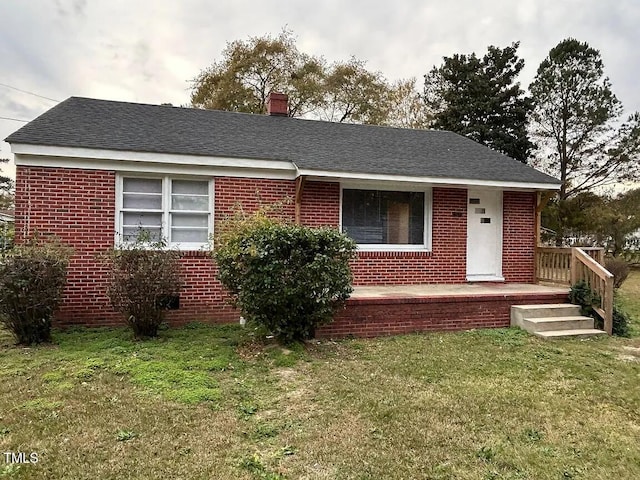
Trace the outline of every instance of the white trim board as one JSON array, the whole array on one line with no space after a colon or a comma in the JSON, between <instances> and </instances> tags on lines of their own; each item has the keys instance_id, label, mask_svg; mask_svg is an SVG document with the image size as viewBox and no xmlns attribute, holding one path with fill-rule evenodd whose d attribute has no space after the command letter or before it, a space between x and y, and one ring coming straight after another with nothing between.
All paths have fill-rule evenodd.
<instances>
[{"instance_id":1,"label":"white trim board","mask_svg":"<svg viewBox=\"0 0 640 480\"><path fill-rule=\"evenodd\" d=\"M75 147L48 146L13 143L10 148L15 155L15 165L72 168L101 169L119 171L131 171L164 174L186 174L280 179L293 180L300 176L306 176L310 180L326 181L330 179L334 181L388 182L438 185L464 188L469 187L490 187L529 191L548 190L559 190L560 184L518 182L514 181L483 180L440 177L343 172L308 169L300 169L293 161L284 161L177 154L126 151Z\"/></svg>"},{"instance_id":2,"label":"white trim board","mask_svg":"<svg viewBox=\"0 0 640 480\"><path fill-rule=\"evenodd\" d=\"M148 163L179 165L195 165L211 167L244 168L251 168L273 170L295 171L295 167L288 161L260 160L244 158L239 158L161 153L127 151L73 147L64 147L33 145L15 143L10 145L12 152L16 155L28 155L65 158L71 160L76 159L95 160L128 161Z\"/></svg>"},{"instance_id":3,"label":"white trim board","mask_svg":"<svg viewBox=\"0 0 640 480\"><path fill-rule=\"evenodd\" d=\"M447 186L460 188L477 187L493 187L501 189L530 191L547 190L560 190L560 185L536 183L501 181L466 179L461 179L438 177L373 174L321 171L298 169L298 176L306 176L309 181L327 181L327 179L332 179L337 182L348 182L355 181L361 184L365 182L370 182L375 185L383 182L417 184L425 184L437 186Z\"/></svg>"},{"instance_id":4,"label":"white trim board","mask_svg":"<svg viewBox=\"0 0 640 480\"><path fill-rule=\"evenodd\" d=\"M175 175L189 175L215 177L220 176L229 177L295 180L295 171L248 168L233 168L196 165L188 165L166 164L103 159L95 159L37 156L18 154L14 156L16 165L27 166L86 169L91 170L103 170L121 172L133 172L142 174Z\"/></svg>"}]
</instances>

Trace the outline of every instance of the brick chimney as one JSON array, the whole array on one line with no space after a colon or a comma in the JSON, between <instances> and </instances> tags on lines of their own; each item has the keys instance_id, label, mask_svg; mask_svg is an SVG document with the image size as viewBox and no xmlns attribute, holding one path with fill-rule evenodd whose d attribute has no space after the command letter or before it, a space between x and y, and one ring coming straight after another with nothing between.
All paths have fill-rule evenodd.
<instances>
[{"instance_id":1,"label":"brick chimney","mask_svg":"<svg viewBox=\"0 0 640 480\"><path fill-rule=\"evenodd\" d=\"M267 102L267 114L271 116L288 116L288 96L282 93L270 92Z\"/></svg>"}]
</instances>

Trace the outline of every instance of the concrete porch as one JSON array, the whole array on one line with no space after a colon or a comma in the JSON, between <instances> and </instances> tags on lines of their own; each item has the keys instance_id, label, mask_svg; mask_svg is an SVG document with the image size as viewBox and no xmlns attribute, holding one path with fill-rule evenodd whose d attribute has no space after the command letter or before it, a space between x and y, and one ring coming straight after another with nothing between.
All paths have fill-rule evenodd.
<instances>
[{"instance_id":1,"label":"concrete porch","mask_svg":"<svg viewBox=\"0 0 640 480\"><path fill-rule=\"evenodd\" d=\"M479 283L451 284L410 285L355 286L351 298L355 299L392 298L421 298L432 297L436 298L445 297L459 297L493 295L511 296L516 295L534 295L549 294L566 296L569 288L554 286L533 284L477 282Z\"/></svg>"},{"instance_id":2,"label":"concrete porch","mask_svg":"<svg viewBox=\"0 0 640 480\"><path fill-rule=\"evenodd\" d=\"M508 327L510 323L510 309L515 305L548 304L566 303L568 295L568 287L512 283L484 283L356 286L344 309L335 316L334 321L318 330L317 335L321 337L342 337L347 336L368 337L426 331L440 331Z\"/></svg>"}]
</instances>

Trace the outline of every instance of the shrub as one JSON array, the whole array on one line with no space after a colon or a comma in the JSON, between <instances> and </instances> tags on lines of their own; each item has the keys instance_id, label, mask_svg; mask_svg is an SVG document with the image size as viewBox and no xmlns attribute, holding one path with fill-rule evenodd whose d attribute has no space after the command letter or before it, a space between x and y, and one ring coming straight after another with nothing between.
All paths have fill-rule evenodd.
<instances>
[{"instance_id":1,"label":"shrub","mask_svg":"<svg viewBox=\"0 0 640 480\"><path fill-rule=\"evenodd\" d=\"M226 224L217 240L214 256L219 268L218 278L229 291L236 306L240 308L245 318L265 327L281 341L285 343L313 338L317 327L331 320L335 312L349 296L352 290L349 260L353 258L356 246L352 239L331 228L312 228L284 223L268 218L262 210L251 216L233 220Z\"/></svg>"},{"instance_id":2,"label":"shrub","mask_svg":"<svg viewBox=\"0 0 640 480\"><path fill-rule=\"evenodd\" d=\"M114 309L123 314L127 323L132 329L135 337L139 339L157 336L158 330L165 318L165 314L170 305L172 299L178 295L181 285L179 273L179 252L167 249L164 241L150 243L141 238L134 243L122 245L107 252L105 258L110 268L110 278L107 294Z\"/></svg>"},{"instance_id":3,"label":"shrub","mask_svg":"<svg viewBox=\"0 0 640 480\"><path fill-rule=\"evenodd\" d=\"M596 293L592 291L588 284L584 281L580 281L571 287L569 295L571 303L581 306L581 311L582 315L589 316L594 318L594 327L600 329L604 329L604 324L603 319L593 310L593 305L600 303L600 298ZM630 317L617 302L614 305L612 319L612 334L616 336L626 337L630 337Z\"/></svg>"},{"instance_id":4,"label":"shrub","mask_svg":"<svg viewBox=\"0 0 640 480\"><path fill-rule=\"evenodd\" d=\"M584 280L582 280L571 286L569 294L569 299L572 304L581 306L581 314L585 316L590 316L594 318L599 318L593 309L593 305L594 305L600 302L600 298L590 287Z\"/></svg>"},{"instance_id":5,"label":"shrub","mask_svg":"<svg viewBox=\"0 0 640 480\"><path fill-rule=\"evenodd\" d=\"M631 320L629 315L620 305L616 303L613 310L613 323L612 334L617 336L624 337L630 337L631 335L630 326Z\"/></svg>"},{"instance_id":6,"label":"shrub","mask_svg":"<svg viewBox=\"0 0 640 480\"><path fill-rule=\"evenodd\" d=\"M14 247L0 262L0 320L14 335L19 344L30 344L51 341L51 324L54 313L61 300L65 283L70 251L56 242L43 243L34 238L32 241L24 245Z\"/></svg>"},{"instance_id":7,"label":"shrub","mask_svg":"<svg viewBox=\"0 0 640 480\"><path fill-rule=\"evenodd\" d=\"M621 258L617 257L607 257L605 261L605 267L608 271L614 275L614 288L617 289L621 287L624 282L627 278L630 272L630 264L625 260Z\"/></svg>"},{"instance_id":8,"label":"shrub","mask_svg":"<svg viewBox=\"0 0 640 480\"><path fill-rule=\"evenodd\" d=\"M15 241L15 226L13 222L11 223L6 223L4 224L0 223L0 258L9 253L9 251L13 248Z\"/></svg>"}]
</instances>

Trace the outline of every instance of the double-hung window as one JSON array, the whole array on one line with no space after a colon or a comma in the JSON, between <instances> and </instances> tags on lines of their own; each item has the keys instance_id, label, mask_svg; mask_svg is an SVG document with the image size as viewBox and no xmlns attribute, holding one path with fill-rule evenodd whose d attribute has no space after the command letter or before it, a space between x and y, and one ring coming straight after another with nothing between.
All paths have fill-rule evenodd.
<instances>
[{"instance_id":1,"label":"double-hung window","mask_svg":"<svg viewBox=\"0 0 640 480\"><path fill-rule=\"evenodd\" d=\"M351 188L342 188L342 230L357 242L361 250L414 251L430 249L430 234L429 230L430 208L430 196L428 190L414 191L380 190L370 190Z\"/></svg>"},{"instance_id":2,"label":"double-hung window","mask_svg":"<svg viewBox=\"0 0 640 480\"><path fill-rule=\"evenodd\" d=\"M209 237L212 232L212 182L208 180L165 177L150 178L131 176L121 176L119 180L118 240L127 243L142 238L151 241L165 240L168 245L185 250L207 247Z\"/></svg>"}]
</instances>

